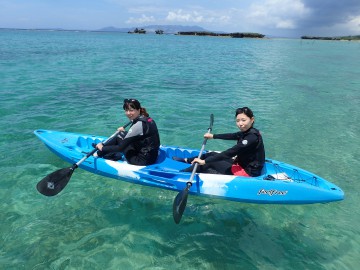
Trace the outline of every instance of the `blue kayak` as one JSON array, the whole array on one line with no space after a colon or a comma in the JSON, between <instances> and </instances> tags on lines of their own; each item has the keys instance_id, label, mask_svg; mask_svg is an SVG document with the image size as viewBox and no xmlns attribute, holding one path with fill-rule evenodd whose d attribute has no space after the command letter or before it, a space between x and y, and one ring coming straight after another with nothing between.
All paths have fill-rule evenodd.
<instances>
[{"instance_id":1,"label":"blue kayak","mask_svg":"<svg viewBox=\"0 0 360 270\"><path fill-rule=\"evenodd\" d=\"M344 200L344 193L339 187L312 173L291 165L271 159L267 159L261 176L255 177L245 177L230 175L196 173L188 194L241 202L265 204L302 204L323 203ZM158 159L155 164L147 166L137 166L128 164L126 160L114 161L92 156L87 157L78 167L93 173L131 183L177 191L183 190L190 178L191 173L179 171L189 166L189 164L179 162L172 159L173 156L184 158L198 156L200 150L170 146L161 146ZM104 141L107 137L38 129L33 133L53 152L59 157L72 164L83 158L94 149L92 145Z\"/></svg>"}]
</instances>

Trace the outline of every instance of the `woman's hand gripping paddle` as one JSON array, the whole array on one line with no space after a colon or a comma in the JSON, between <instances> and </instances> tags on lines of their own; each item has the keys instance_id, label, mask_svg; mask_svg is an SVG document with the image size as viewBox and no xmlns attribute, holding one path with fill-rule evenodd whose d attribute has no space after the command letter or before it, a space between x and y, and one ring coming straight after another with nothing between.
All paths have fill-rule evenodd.
<instances>
[{"instance_id":1,"label":"woman's hand gripping paddle","mask_svg":"<svg viewBox=\"0 0 360 270\"><path fill-rule=\"evenodd\" d=\"M192 182L198 166L198 163L195 163L191 176L189 180L186 184L186 187L180 192L178 194L175 198L173 204L173 217L176 224L178 224L179 223L181 219L187 203L187 201L189 190L192 185ZM210 116L210 125L208 129L208 133L210 133L211 132L214 120L214 116L212 113ZM201 149L199 153L198 158L200 158L205 148L206 142L207 142L207 138L205 138L202 145Z\"/></svg>"},{"instance_id":2,"label":"woman's hand gripping paddle","mask_svg":"<svg viewBox=\"0 0 360 270\"><path fill-rule=\"evenodd\" d=\"M48 175L39 182L36 187L38 191L42 194L46 196L52 196L56 195L63 190L69 181L75 169L88 158L94 154L98 150L95 148L80 160L76 163L71 166L71 167L60 169ZM106 140L103 143L104 145L117 135L119 133L118 131L112 135ZM133 122L130 122L123 126L125 128Z\"/></svg>"}]
</instances>

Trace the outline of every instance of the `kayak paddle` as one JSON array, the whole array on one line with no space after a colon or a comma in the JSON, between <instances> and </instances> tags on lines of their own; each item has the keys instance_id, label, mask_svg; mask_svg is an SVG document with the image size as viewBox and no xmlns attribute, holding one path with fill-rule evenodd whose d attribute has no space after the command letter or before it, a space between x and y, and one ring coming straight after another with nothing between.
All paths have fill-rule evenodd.
<instances>
[{"instance_id":1,"label":"kayak paddle","mask_svg":"<svg viewBox=\"0 0 360 270\"><path fill-rule=\"evenodd\" d=\"M186 184L186 187L180 192L178 194L175 198L173 204L173 217L176 224L178 224L179 223L181 219L187 203L187 201L189 190L192 185L192 182L196 172L198 165L196 162L189 180ZM210 116L210 125L208 129L208 133L210 133L211 132L214 120L214 116L212 113ZM201 156L203 151L204 151L207 140L207 138L204 139L204 140L200 151L198 157L199 159Z\"/></svg>"},{"instance_id":2,"label":"kayak paddle","mask_svg":"<svg viewBox=\"0 0 360 270\"><path fill-rule=\"evenodd\" d=\"M60 169L48 175L39 182L36 187L38 191L42 194L46 196L52 196L56 195L63 190L69 181L75 169L88 158L94 154L98 150L95 148L90 152L76 163L74 163L71 167ZM102 143L105 145L120 132L117 131ZM130 122L123 126L125 128L133 122Z\"/></svg>"}]
</instances>

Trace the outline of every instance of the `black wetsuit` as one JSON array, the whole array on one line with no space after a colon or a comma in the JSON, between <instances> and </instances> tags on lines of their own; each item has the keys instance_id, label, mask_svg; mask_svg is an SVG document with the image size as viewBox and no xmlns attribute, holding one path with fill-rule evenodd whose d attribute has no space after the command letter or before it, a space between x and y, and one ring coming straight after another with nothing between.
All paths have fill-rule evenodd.
<instances>
[{"instance_id":1,"label":"black wetsuit","mask_svg":"<svg viewBox=\"0 0 360 270\"><path fill-rule=\"evenodd\" d=\"M233 140L237 140L237 144L230 148L220 153L212 152L207 153L200 158L205 159L205 165L201 166L198 166L199 172L208 173L215 173L232 175L231 168L233 164L238 164L251 176L259 176L264 165L265 161L265 153L263 141L260 132L253 127L245 132L230 133L224 134L214 134L213 139ZM193 167L190 167L184 171L191 171ZM192 159L188 159L188 163L192 161Z\"/></svg>"},{"instance_id":2,"label":"black wetsuit","mask_svg":"<svg viewBox=\"0 0 360 270\"><path fill-rule=\"evenodd\" d=\"M160 144L160 139L157 127L155 122L152 118L141 116L134 120L131 127L128 132L123 132L107 143L106 146L103 146L102 151L98 151L98 156L115 160L119 159L118 155L123 152L129 164L138 165L149 165L155 163L158 155Z\"/></svg>"}]
</instances>

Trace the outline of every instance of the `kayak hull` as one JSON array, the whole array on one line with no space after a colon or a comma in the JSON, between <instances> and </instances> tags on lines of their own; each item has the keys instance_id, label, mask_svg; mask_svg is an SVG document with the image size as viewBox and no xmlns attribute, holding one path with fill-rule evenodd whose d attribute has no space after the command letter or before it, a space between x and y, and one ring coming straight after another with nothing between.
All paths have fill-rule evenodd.
<instances>
[{"instance_id":1,"label":"kayak hull","mask_svg":"<svg viewBox=\"0 0 360 270\"><path fill-rule=\"evenodd\" d=\"M267 159L262 174L258 177L245 177L229 175L209 174L195 174L189 194L242 202L265 204L302 204L323 203L344 200L344 193L339 187L316 175L307 171L283 162ZM183 157L193 157L199 155L199 150L193 149L161 145L158 159L155 164L147 166L137 166L129 164L125 160L113 161L91 156L81 163L79 167L92 173L132 183L176 191L183 190L190 178L190 173L180 171L190 165L173 160L172 156ZM51 151L64 160L72 164L77 162L93 149L93 145L103 141L107 137L47 130L35 130L35 134Z\"/></svg>"}]
</instances>

